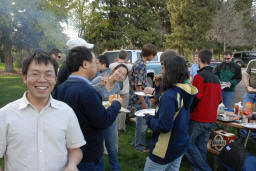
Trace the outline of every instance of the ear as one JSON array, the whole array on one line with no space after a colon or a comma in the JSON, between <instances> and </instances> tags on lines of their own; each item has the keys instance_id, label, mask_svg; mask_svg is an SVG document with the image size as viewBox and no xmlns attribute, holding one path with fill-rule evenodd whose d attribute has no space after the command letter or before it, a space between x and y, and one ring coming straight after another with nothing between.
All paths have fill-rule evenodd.
<instances>
[{"instance_id":1,"label":"ear","mask_svg":"<svg viewBox=\"0 0 256 171\"><path fill-rule=\"evenodd\" d=\"M82 64L82 67L85 69L87 69L88 65L88 61L84 60Z\"/></svg>"},{"instance_id":2,"label":"ear","mask_svg":"<svg viewBox=\"0 0 256 171\"><path fill-rule=\"evenodd\" d=\"M22 77L24 84L27 84L27 75L22 75Z\"/></svg>"}]
</instances>

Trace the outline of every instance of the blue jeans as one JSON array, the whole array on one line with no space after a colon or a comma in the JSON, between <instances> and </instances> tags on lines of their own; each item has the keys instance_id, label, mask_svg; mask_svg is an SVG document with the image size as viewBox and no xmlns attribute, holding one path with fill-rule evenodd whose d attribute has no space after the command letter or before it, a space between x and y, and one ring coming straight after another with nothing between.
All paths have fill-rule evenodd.
<instances>
[{"instance_id":1,"label":"blue jeans","mask_svg":"<svg viewBox=\"0 0 256 171\"><path fill-rule=\"evenodd\" d=\"M146 148L146 133L147 127L146 120L142 117L136 117L136 127L134 139L134 143L135 149L141 151L141 150L145 150ZM135 111L140 110L142 109L140 104L134 104L133 107L135 110ZM150 106L150 105L149 101L146 100L146 102L148 105L149 108Z\"/></svg>"},{"instance_id":2,"label":"blue jeans","mask_svg":"<svg viewBox=\"0 0 256 171\"><path fill-rule=\"evenodd\" d=\"M147 158L144 169L144 171L179 171L180 165L183 155L179 157L173 161L167 164L161 165L163 164L159 164L153 161L148 157Z\"/></svg>"},{"instance_id":3,"label":"blue jeans","mask_svg":"<svg viewBox=\"0 0 256 171\"><path fill-rule=\"evenodd\" d=\"M120 171L120 165L118 159L118 155L116 143L117 141L117 122L116 120L105 130L104 131L104 135L105 145L108 153L109 165L111 171Z\"/></svg>"},{"instance_id":4,"label":"blue jeans","mask_svg":"<svg viewBox=\"0 0 256 171\"><path fill-rule=\"evenodd\" d=\"M81 162L78 166L78 170L81 171L104 171L104 159L103 154L102 156L99 160L98 163L90 162Z\"/></svg>"},{"instance_id":5,"label":"blue jeans","mask_svg":"<svg viewBox=\"0 0 256 171\"><path fill-rule=\"evenodd\" d=\"M190 138L189 147L185 155L189 162L193 171L210 171L212 170L206 161L207 149L207 144L212 130L216 128L216 123L204 123L192 121L190 121L189 126L189 130Z\"/></svg>"},{"instance_id":6,"label":"blue jeans","mask_svg":"<svg viewBox=\"0 0 256 171\"><path fill-rule=\"evenodd\" d=\"M224 106L229 109L232 109L232 103L234 98L235 92L233 91L221 91L221 95Z\"/></svg>"}]
</instances>

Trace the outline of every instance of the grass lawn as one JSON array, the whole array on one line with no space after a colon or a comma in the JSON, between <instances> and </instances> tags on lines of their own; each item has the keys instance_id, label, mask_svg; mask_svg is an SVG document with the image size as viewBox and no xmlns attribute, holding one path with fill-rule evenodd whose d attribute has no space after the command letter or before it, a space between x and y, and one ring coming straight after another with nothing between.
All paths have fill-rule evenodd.
<instances>
[{"instance_id":1,"label":"grass lawn","mask_svg":"<svg viewBox=\"0 0 256 171\"><path fill-rule=\"evenodd\" d=\"M145 154L135 151L132 145L130 145L132 141L135 129L135 124L128 121L127 124L127 130L125 134L123 134L119 135L119 159L122 169L122 171L139 171L143 170L147 154ZM22 81L21 77L17 76L0 76L0 88L1 86L0 93L1 96L0 101L0 108L4 106L6 104L21 97L26 89ZM189 165L185 158L184 158L181 164L181 166L180 170L183 171L187 171L189 167ZM256 155L256 148L255 144L248 143L248 147L247 149L255 155ZM212 168L213 166L213 156L212 154L208 154L207 158L209 163ZM105 156L105 162L106 170L110 170L108 168L108 163L107 156ZM147 142L149 142L151 134L149 132L147 135ZM3 165L3 160L0 159L0 164ZM224 169L220 167L217 171L220 171ZM234 129L231 131L235 131Z\"/></svg>"}]
</instances>

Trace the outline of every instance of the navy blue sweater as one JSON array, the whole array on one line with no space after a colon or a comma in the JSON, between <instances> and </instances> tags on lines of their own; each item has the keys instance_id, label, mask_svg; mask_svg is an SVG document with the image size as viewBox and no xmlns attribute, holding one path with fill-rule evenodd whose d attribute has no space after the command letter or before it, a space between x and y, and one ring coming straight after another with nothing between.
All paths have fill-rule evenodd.
<instances>
[{"instance_id":1,"label":"navy blue sweater","mask_svg":"<svg viewBox=\"0 0 256 171\"><path fill-rule=\"evenodd\" d=\"M188 84L176 84L178 85L163 92L162 96L161 96L158 108L157 108L155 116L149 115L147 114L145 117L147 124L153 131L153 136L151 140L149 157L153 161L160 164L166 164L171 162L181 156L187 150L189 143L189 137L188 128L190 112L190 107L192 103L193 99L198 91L196 88Z\"/></svg>"},{"instance_id":2,"label":"navy blue sweater","mask_svg":"<svg viewBox=\"0 0 256 171\"><path fill-rule=\"evenodd\" d=\"M103 154L103 131L114 122L116 118L121 107L120 103L118 101L114 101L111 106L107 109L102 105L102 101L101 97L92 86L85 81L79 78L69 78L57 87L54 94L55 98L62 101L67 103L75 112L79 121L80 126L83 133L86 141L86 145L81 148L83 152L83 157L82 162L97 162Z\"/></svg>"}]
</instances>

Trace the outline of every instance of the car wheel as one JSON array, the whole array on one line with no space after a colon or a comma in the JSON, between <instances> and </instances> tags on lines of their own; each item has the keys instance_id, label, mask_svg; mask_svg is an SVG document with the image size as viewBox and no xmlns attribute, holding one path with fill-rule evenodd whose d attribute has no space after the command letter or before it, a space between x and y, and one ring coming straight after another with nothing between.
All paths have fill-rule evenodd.
<instances>
[{"instance_id":1,"label":"car wheel","mask_svg":"<svg viewBox=\"0 0 256 171\"><path fill-rule=\"evenodd\" d=\"M242 69L242 63L239 61L237 61L236 64L238 64Z\"/></svg>"},{"instance_id":2,"label":"car wheel","mask_svg":"<svg viewBox=\"0 0 256 171\"><path fill-rule=\"evenodd\" d=\"M147 76L147 86L149 87L153 87L153 81L151 77L149 76Z\"/></svg>"}]
</instances>

